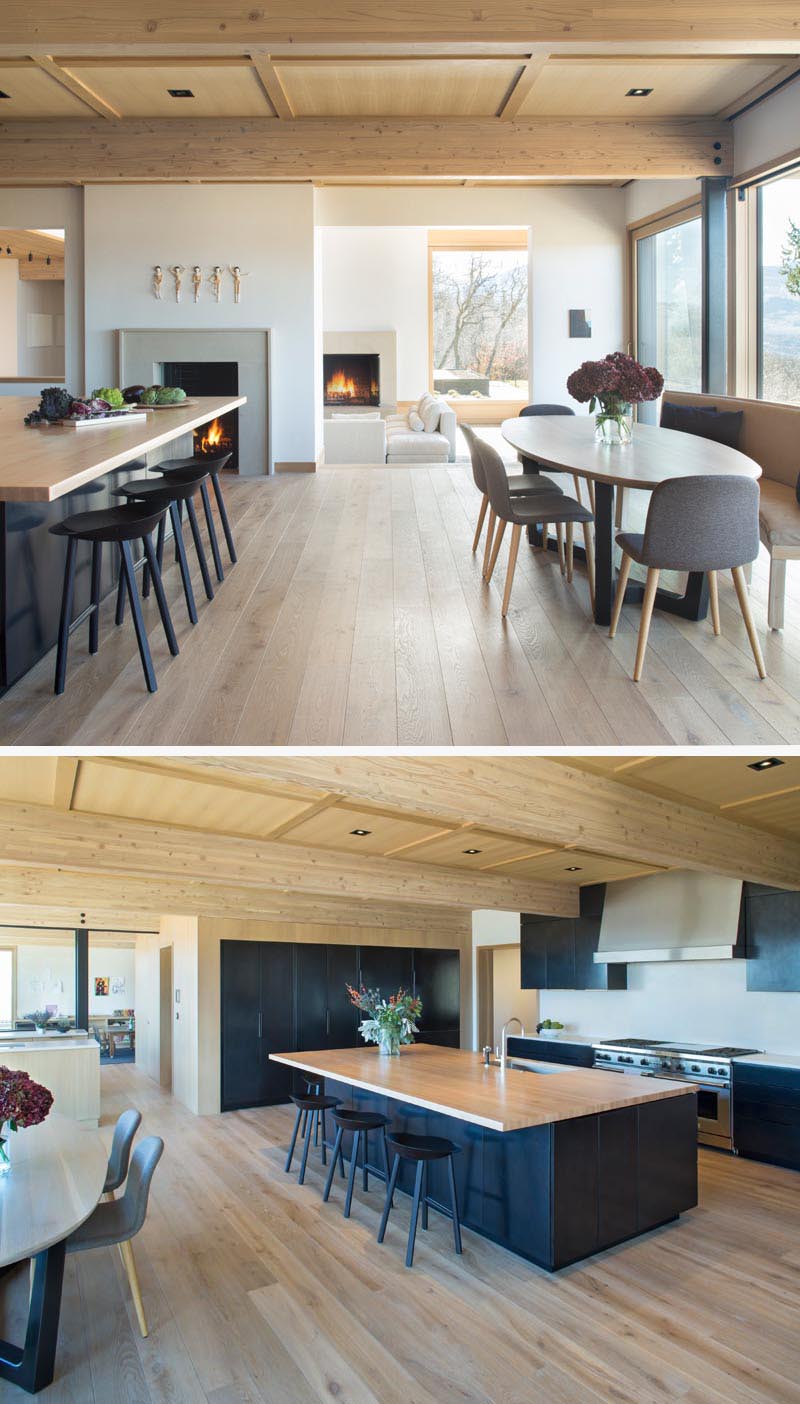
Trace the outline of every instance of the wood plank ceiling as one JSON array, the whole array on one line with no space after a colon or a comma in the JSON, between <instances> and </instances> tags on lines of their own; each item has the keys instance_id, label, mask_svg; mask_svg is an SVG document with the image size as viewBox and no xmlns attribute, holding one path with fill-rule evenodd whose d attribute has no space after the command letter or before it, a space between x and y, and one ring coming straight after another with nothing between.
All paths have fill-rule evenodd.
<instances>
[{"instance_id":1,"label":"wood plank ceiling","mask_svg":"<svg viewBox=\"0 0 800 1404\"><path fill-rule=\"evenodd\" d=\"M775 768L752 770L753 757L501 758L372 759L319 757L131 758L0 757L0 913L36 908L117 910L140 922L146 912L181 911L211 915L447 929L477 907L569 914L577 909L579 886L681 867L729 873L787 887L800 886L800 757L785 756Z\"/></svg>"}]
</instances>

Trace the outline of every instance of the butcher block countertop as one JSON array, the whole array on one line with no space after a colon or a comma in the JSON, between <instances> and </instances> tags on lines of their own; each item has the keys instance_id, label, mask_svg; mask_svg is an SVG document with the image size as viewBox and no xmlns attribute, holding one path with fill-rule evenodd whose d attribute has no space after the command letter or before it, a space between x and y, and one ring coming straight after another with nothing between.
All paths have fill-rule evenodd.
<instances>
[{"instance_id":1,"label":"butcher block countertop","mask_svg":"<svg viewBox=\"0 0 800 1404\"><path fill-rule=\"evenodd\" d=\"M190 407L150 410L145 423L140 419L130 424L97 425L78 429L69 426L27 427L23 417L40 404L38 397L0 396L0 428L4 448L0 460L0 502L50 502L117 468L246 403L246 396L198 397Z\"/></svg>"},{"instance_id":2,"label":"butcher block countertop","mask_svg":"<svg viewBox=\"0 0 800 1404\"><path fill-rule=\"evenodd\" d=\"M541 1073L484 1065L480 1053L418 1043L401 1049L400 1058L382 1056L375 1047L270 1054L275 1061L494 1130L505 1132L612 1111L619 1108L694 1093L694 1085L670 1080L623 1076L597 1069L574 1068L552 1063L531 1064L542 1069Z\"/></svg>"}]
</instances>

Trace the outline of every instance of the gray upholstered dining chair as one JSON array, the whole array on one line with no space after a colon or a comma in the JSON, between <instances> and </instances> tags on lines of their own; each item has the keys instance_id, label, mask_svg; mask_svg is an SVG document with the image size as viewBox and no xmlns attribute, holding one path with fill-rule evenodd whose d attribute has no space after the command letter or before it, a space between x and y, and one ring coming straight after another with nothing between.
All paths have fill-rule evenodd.
<instances>
[{"instance_id":1,"label":"gray upholstered dining chair","mask_svg":"<svg viewBox=\"0 0 800 1404\"><path fill-rule=\"evenodd\" d=\"M130 1240L139 1232L145 1220L151 1181L164 1147L161 1137L151 1136L141 1141L131 1157L124 1192L121 1197L110 1202L101 1202L85 1222L78 1227L66 1240L66 1252L71 1253L118 1245L128 1278L141 1334L146 1338L148 1329Z\"/></svg>"},{"instance_id":2,"label":"gray upholstered dining chair","mask_svg":"<svg viewBox=\"0 0 800 1404\"><path fill-rule=\"evenodd\" d=\"M545 492L525 497L512 497L504 465L498 453L488 443L482 443L482 459L490 505L500 525L495 533L488 569L485 578L488 585L491 579L507 523L513 524L502 609L503 618L507 615L518 553L522 526L550 524L565 524L567 537L566 560L566 579L571 582L573 574L573 529L575 522L590 523L593 515L582 504L562 493L555 495Z\"/></svg>"},{"instance_id":3,"label":"gray upholstered dining chair","mask_svg":"<svg viewBox=\"0 0 800 1404\"><path fill-rule=\"evenodd\" d=\"M522 408L519 417L552 416L575 416L575 412L571 407L559 404L533 403ZM581 479L577 474L572 474L576 498L580 503L582 500L581 487ZM593 481L589 478L586 483L591 511L595 510ZM519 458L521 462L530 464L535 470L538 466L535 461L520 453Z\"/></svg>"},{"instance_id":4,"label":"gray upholstered dining chair","mask_svg":"<svg viewBox=\"0 0 800 1404\"><path fill-rule=\"evenodd\" d=\"M764 661L752 617L743 567L756 559L759 549L759 490L757 481L732 475L702 476L669 479L653 489L643 534L621 532L615 537L623 552L609 634L615 636L632 562L647 566L647 573L633 678L635 682L641 678L652 613L661 569L707 573L714 635L721 633L719 609L717 571L730 569L759 677L766 677Z\"/></svg>"},{"instance_id":5,"label":"gray upholstered dining chair","mask_svg":"<svg viewBox=\"0 0 800 1404\"><path fill-rule=\"evenodd\" d=\"M473 555L477 550L484 521L489 505L489 500L482 457L483 442L469 425L461 424L461 428L469 449L474 483L482 497L472 548ZM512 497L527 496L543 492L560 496L562 489L542 473L508 476L509 490ZM490 509L484 555L483 571L484 577L488 566L495 523L495 513Z\"/></svg>"},{"instance_id":6,"label":"gray upholstered dining chair","mask_svg":"<svg viewBox=\"0 0 800 1404\"><path fill-rule=\"evenodd\" d=\"M132 1143L142 1120L141 1113L132 1107L120 1115L115 1126L104 1189L104 1194L111 1196L125 1181L128 1171Z\"/></svg>"}]
</instances>

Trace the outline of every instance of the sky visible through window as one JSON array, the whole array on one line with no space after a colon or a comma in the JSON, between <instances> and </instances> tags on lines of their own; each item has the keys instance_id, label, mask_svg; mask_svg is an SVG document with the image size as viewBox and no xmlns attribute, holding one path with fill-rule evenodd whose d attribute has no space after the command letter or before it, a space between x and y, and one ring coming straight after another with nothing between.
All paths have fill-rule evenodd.
<instances>
[{"instance_id":1,"label":"sky visible through window","mask_svg":"<svg viewBox=\"0 0 800 1404\"><path fill-rule=\"evenodd\" d=\"M759 398L800 405L800 173L761 187L759 193L759 219L761 256L760 293ZM792 225L799 231L797 241L792 238Z\"/></svg>"}]
</instances>

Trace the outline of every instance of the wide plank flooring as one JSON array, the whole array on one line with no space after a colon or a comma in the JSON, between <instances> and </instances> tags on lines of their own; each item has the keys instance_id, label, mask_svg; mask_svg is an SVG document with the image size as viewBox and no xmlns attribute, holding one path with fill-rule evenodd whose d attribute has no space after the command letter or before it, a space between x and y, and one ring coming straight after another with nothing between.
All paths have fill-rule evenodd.
<instances>
[{"instance_id":1,"label":"wide plank flooring","mask_svg":"<svg viewBox=\"0 0 800 1404\"><path fill-rule=\"evenodd\" d=\"M789 563L785 632L766 630L767 558L763 551L754 571L750 597L770 677L759 682L729 578L721 581L722 638L714 639L709 622L689 622L655 612L644 678L638 686L631 681L639 608L626 605L615 641L590 620L587 582L579 565L570 587L560 575L556 555L522 546L508 620L499 616L507 548L505 542L491 588L481 582L480 558L469 551L479 502L466 464L448 466L332 469L265 480L228 479L224 484L241 556L211 602L202 601L198 627L189 626L174 565L165 574L182 652L170 659L151 598L145 607L160 690L146 695L130 622L115 630L112 599L103 608L100 652L90 658L82 630L72 637L67 690L62 698L52 696L52 653L0 700L0 745L373 745L382 746L767 745L800 742L800 568Z\"/></svg>"},{"instance_id":2,"label":"wide plank flooring","mask_svg":"<svg viewBox=\"0 0 800 1404\"><path fill-rule=\"evenodd\" d=\"M465 1230L463 1257L454 1257L449 1223L432 1213L429 1233L419 1232L413 1271L402 1266L409 1207L401 1196L382 1249L375 1245L381 1190L356 1191L351 1221L343 1220L338 1187L327 1207L321 1203L321 1170L315 1157L302 1188L282 1170L291 1117L284 1107L195 1118L132 1065L103 1067L103 1127L109 1143L116 1114L131 1104L143 1110L143 1133L162 1133L167 1149L155 1176L149 1217L134 1246L151 1335L140 1338L116 1249L68 1257L56 1381L40 1398L50 1404L359 1404L731 1404L799 1404L797 1325L800 1304L800 1176L702 1149L700 1205L676 1224L551 1276ZM0 1286L1 1330L19 1332L26 1294L27 1267ZM15 1386L0 1384L0 1404L20 1398Z\"/></svg>"}]
</instances>

